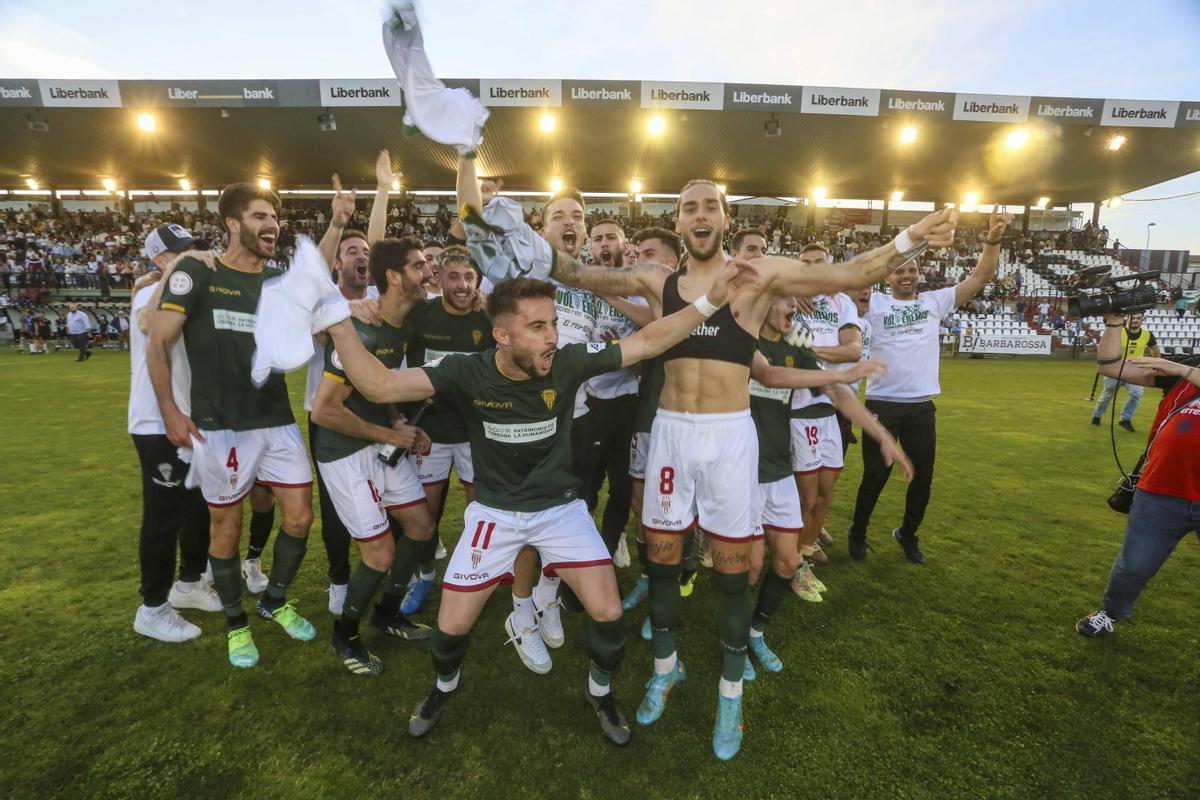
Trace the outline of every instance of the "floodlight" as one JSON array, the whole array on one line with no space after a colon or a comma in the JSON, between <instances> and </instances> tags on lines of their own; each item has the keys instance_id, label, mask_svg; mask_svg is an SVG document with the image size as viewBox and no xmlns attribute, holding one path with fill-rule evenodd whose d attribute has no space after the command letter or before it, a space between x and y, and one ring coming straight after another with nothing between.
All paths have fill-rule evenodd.
<instances>
[{"instance_id":1,"label":"floodlight","mask_svg":"<svg viewBox=\"0 0 1200 800\"><path fill-rule=\"evenodd\" d=\"M561 178L557 177L553 177L550 181L550 187L553 192L559 192L563 187L563 182Z\"/></svg>"},{"instance_id":2,"label":"floodlight","mask_svg":"<svg viewBox=\"0 0 1200 800\"><path fill-rule=\"evenodd\" d=\"M148 132L153 132L156 128L156 118L151 114L147 113L137 114L137 126L142 130Z\"/></svg>"},{"instance_id":3,"label":"floodlight","mask_svg":"<svg viewBox=\"0 0 1200 800\"><path fill-rule=\"evenodd\" d=\"M29 189L36 192L39 188L39 184L37 180L31 177L26 179L26 183Z\"/></svg>"},{"instance_id":4,"label":"floodlight","mask_svg":"<svg viewBox=\"0 0 1200 800\"><path fill-rule=\"evenodd\" d=\"M542 132L549 133L554 131L556 127L556 119L551 113L545 113L541 116L540 123L540 128Z\"/></svg>"},{"instance_id":5,"label":"floodlight","mask_svg":"<svg viewBox=\"0 0 1200 800\"><path fill-rule=\"evenodd\" d=\"M116 183L114 179L110 178L106 178L102 180L102 185L105 190L109 192L114 192L116 189Z\"/></svg>"},{"instance_id":6,"label":"floodlight","mask_svg":"<svg viewBox=\"0 0 1200 800\"><path fill-rule=\"evenodd\" d=\"M903 129L900 135L900 142L904 144L910 144L916 141L918 137L918 129L910 126Z\"/></svg>"},{"instance_id":7,"label":"floodlight","mask_svg":"<svg viewBox=\"0 0 1200 800\"><path fill-rule=\"evenodd\" d=\"M1113 151L1119 150L1127 140L1126 136L1118 134L1112 137L1109 141L1108 148Z\"/></svg>"},{"instance_id":8,"label":"floodlight","mask_svg":"<svg viewBox=\"0 0 1200 800\"><path fill-rule=\"evenodd\" d=\"M817 187L813 189L812 194L813 199L819 202L825 199L827 193L825 187Z\"/></svg>"},{"instance_id":9,"label":"floodlight","mask_svg":"<svg viewBox=\"0 0 1200 800\"><path fill-rule=\"evenodd\" d=\"M643 187L642 181L638 178L634 178L631 180L630 189L631 193L637 194L641 192Z\"/></svg>"},{"instance_id":10,"label":"floodlight","mask_svg":"<svg viewBox=\"0 0 1200 800\"><path fill-rule=\"evenodd\" d=\"M1110 209L1119 207L1123 203L1123 198L1119 196L1108 199L1108 206Z\"/></svg>"},{"instance_id":11,"label":"floodlight","mask_svg":"<svg viewBox=\"0 0 1200 800\"><path fill-rule=\"evenodd\" d=\"M1045 210L1049 206L1050 198L1044 196L1039 198L1035 206L1036 208Z\"/></svg>"},{"instance_id":12,"label":"floodlight","mask_svg":"<svg viewBox=\"0 0 1200 800\"><path fill-rule=\"evenodd\" d=\"M190 181L185 178L179 180L180 189L186 192L192 189Z\"/></svg>"},{"instance_id":13,"label":"floodlight","mask_svg":"<svg viewBox=\"0 0 1200 800\"><path fill-rule=\"evenodd\" d=\"M655 115L650 119L648 127L650 134L656 136L661 135L665 129L665 121L663 117L659 115Z\"/></svg>"},{"instance_id":14,"label":"floodlight","mask_svg":"<svg viewBox=\"0 0 1200 800\"><path fill-rule=\"evenodd\" d=\"M892 192L891 197L891 202L900 202L904 196L904 191L897 190Z\"/></svg>"},{"instance_id":15,"label":"floodlight","mask_svg":"<svg viewBox=\"0 0 1200 800\"><path fill-rule=\"evenodd\" d=\"M263 189L268 190L271 188L271 181L266 178L260 178L258 181L258 186Z\"/></svg>"},{"instance_id":16,"label":"floodlight","mask_svg":"<svg viewBox=\"0 0 1200 800\"><path fill-rule=\"evenodd\" d=\"M1007 136L1007 144L1010 149L1018 149L1025 145L1028 138L1028 134L1024 129L1019 128L1010 132Z\"/></svg>"}]
</instances>

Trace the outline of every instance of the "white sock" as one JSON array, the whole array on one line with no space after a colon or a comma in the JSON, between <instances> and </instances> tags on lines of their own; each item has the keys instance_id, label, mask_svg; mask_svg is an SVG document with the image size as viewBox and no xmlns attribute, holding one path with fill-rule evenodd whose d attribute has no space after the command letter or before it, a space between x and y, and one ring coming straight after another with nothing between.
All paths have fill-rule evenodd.
<instances>
[{"instance_id":1,"label":"white sock","mask_svg":"<svg viewBox=\"0 0 1200 800\"><path fill-rule=\"evenodd\" d=\"M589 673L588 682L588 690L591 695L595 697L600 697L608 695L610 692L610 685L599 685Z\"/></svg>"},{"instance_id":2,"label":"white sock","mask_svg":"<svg viewBox=\"0 0 1200 800\"><path fill-rule=\"evenodd\" d=\"M742 678L735 681L728 681L723 678L719 679L719 692L722 697L731 698L739 698L742 694Z\"/></svg>"},{"instance_id":3,"label":"white sock","mask_svg":"<svg viewBox=\"0 0 1200 800\"><path fill-rule=\"evenodd\" d=\"M750 638L762 638L763 634L763 631L761 631L752 626L750 629Z\"/></svg>"},{"instance_id":4,"label":"white sock","mask_svg":"<svg viewBox=\"0 0 1200 800\"><path fill-rule=\"evenodd\" d=\"M536 599L538 607L546 608L557 599L558 592L561 579L548 577L543 574L533 590L533 595Z\"/></svg>"},{"instance_id":5,"label":"white sock","mask_svg":"<svg viewBox=\"0 0 1200 800\"><path fill-rule=\"evenodd\" d=\"M512 597L513 602L515 626L520 630L525 628L532 629L536 627L535 611L532 596L524 598L520 598L514 594Z\"/></svg>"},{"instance_id":6,"label":"white sock","mask_svg":"<svg viewBox=\"0 0 1200 800\"><path fill-rule=\"evenodd\" d=\"M418 577L416 574L412 574L406 586L409 588L413 587L418 579Z\"/></svg>"},{"instance_id":7,"label":"white sock","mask_svg":"<svg viewBox=\"0 0 1200 800\"><path fill-rule=\"evenodd\" d=\"M668 658L654 658L654 670L656 674L668 674L675 670L677 662L677 653L672 653Z\"/></svg>"},{"instance_id":8,"label":"white sock","mask_svg":"<svg viewBox=\"0 0 1200 800\"><path fill-rule=\"evenodd\" d=\"M437 678L436 685L439 690L445 692L451 692L457 689L460 679L460 672L456 671L454 675L449 681L443 680L440 676Z\"/></svg>"},{"instance_id":9,"label":"white sock","mask_svg":"<svg viewBox=\"0 0 1200 800\"><path fill-rule=\"evenodd\" d=\"M436 571L432 568L426 569L422 568L420 572L420 579L424 581L433 581L436 576Z\"/></svg>"}]
</instances>

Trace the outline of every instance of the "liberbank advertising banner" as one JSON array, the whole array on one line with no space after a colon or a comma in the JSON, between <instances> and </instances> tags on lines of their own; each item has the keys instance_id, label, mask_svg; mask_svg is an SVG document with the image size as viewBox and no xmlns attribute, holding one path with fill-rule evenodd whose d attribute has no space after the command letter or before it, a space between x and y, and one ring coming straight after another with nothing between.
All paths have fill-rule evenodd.
<instances>
[{"instance_id":1,"label":"liberbank advertising banner","mask_svg":"<svg viewBox=\"0 0 1200 800\"><path fill-rule=\"evenodd\" d=\"M1051 335L1003 335L981 334L968 335L964 332L960 334L959 352L975 354L1032 355L1051 355Z\"/></svg>"},{"instance_id":2,"label":"liberbank advertising banner","mask_svg":"<svg viewBox=\"0 0 1200 800\"><path fill-rule=\"evenodd\" d=\"M1018 123L1035 120L1067 125L1095 125L1115 127L1200 127L1200 102L995 95L908 90L761 84L605 80L499 79L446 79L447 86L467 88L487 106L547 108L570 106L607 106L634 109L731 110L869 117L892 116L916 119L938 118L969 122ZM403 106L399 83L393 78L302 80L198 80L148 81L0 79L0 106L47 107L106 107L136 109L151 107L300 107L311 108Z\"/></svg>"}]
</instances>

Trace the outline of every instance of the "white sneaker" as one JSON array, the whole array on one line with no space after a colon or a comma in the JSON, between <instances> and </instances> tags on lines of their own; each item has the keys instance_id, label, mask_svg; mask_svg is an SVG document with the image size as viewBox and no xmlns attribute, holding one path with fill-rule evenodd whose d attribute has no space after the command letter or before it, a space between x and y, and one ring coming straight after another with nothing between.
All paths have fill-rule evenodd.
<instances>
[{"instance_id":1,"label":"white sneaker","mask_svg":"<svg viewBox=\"0 0 1200 800\"><path fill-rule=\"evenodd\" d=\"M446 560L448 553L446 548L439 536L437 547L435 551L435 560Z\"/></svg>"},{"instance_id":2,"label":"white sneaker","mask_svg":"<svg viewBox=\"0 0 1200 800\"><path fill-rule=\"evenodd\" d=\"M260 594L267 588L268 582L268 578L262 568L261 558L254 559L246 559L242 561L241 570L242 576L246 584L248 591L253 594Z\"/></svg>"},{"instance_id":3,"label":"white sneaker","mask_svg":"<svg viewBox=\"0 0 1200 800\"><path fill-rule=\"evenodd\" d=\"M622 535L613 557L613 563L616 568L628 568L631 564L631 559L627 544L626 538Z\"/></svg>"},{"instance_id":4,"label":"white sneaker","mask_svg":"<svg viewBox=\"0 0 1200 800\"><path fill-rule=\"evenodd\" d=\"M191 584L187 584L177 581L171 588L168 598L168 605L176 609L192 609L213 612L221 612L224 606L212 585L201 581Z\"/></svg>"},{"instance_id":5,"label":"white sneaker","mask_svg":"<svg viewBox=\"0 0 1200 800\"><path fill-rule=\"evenodd\" d=\"M547 647L556 649L562 646L565 640L564 632L561 620L561 602L557 595L551 603L544 608L540 607L537 601L535 591L533 599L537 624L541 639Z\"/></svg>"},{"instance_id":6,"label":"white sneaker","mask_svg":"<svg viewBox=\"0 0 1200 800\"><path fill-rule=\"evenodd\" d=\"M196 638L201 635L201 628L182 618L169 602L154 608L141 605L136 612L133 628L139 634L165 642L178 643Z\"/></svg>"},{"instance_id":7,"label":"white sneaker","mask_svg":"<svg viewBox=\"0 0 1200 800\"><path fill-rule=\"evenodd\" d=\"M518 633L515 626L515 612L511 612L506 619L505 627L509 637L505 644L512 643L525 666L537 674L546 674L551 671L552 661L543 641L536 629L524 628Z\"/></svg>"},{"instance_id":8,"label":"white sneaker","mask_svg":"<svg viewBox=\"0 0 1200 800\"><path fill-rule=\"evenodd\" d=\"M348 584L337 584L331 583L328 588L329 600L328 607L331 614L337 617L341 617L348 589Z\"/></svg>"}]
</instances>

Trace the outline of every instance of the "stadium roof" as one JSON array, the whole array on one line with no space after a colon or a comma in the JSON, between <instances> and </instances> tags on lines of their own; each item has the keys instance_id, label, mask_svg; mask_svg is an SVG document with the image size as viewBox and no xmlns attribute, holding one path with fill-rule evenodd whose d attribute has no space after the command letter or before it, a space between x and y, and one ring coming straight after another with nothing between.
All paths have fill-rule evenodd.
<instances>
[{"instance_id":1,"label":"stadium roof","mask_svg":"<svg viewBox=\"0 0 1200 800\"><path fill-rule=\"evenodd\" d=\"M640 179L643 192L676 192L690 177L712 177L741 195L798 196L823 186L829 197L873 199L901 191L905 200L960 202L967 192L978 192L980 201L1026 204L1048 195L1055 204L1092 201L1115 196L1200 170L1200 102L1027 97L821 87L604 81L464 80L447 83L469 88L492 108L485 143L480 153L480 173L504 177L510 189L546 190L554 176L588 191L629 192L632 178ZM127 188L177 189L180 177L199 189L262 176L285 188L325 188L335 170L347 185L373 187L375 153L387 145L412 189L452 188L456 155L451 148L403 135L400 91L394 79L323 81L0 81L0 187L19 190L31 176L45 188L97 188L106 176ZM144 112L155 116L154 132L139 131L135 118ZM337 130L321 131L317 116L333 112ZM647 127L654 116L662 118L663 133L652 136ZM912 127L916 141L901 143L901 132ZM541 130L546 114L554 116L554 130ZM1125 137L1122 148L1110 149L1115 137Z\"/></svg>"}]
</instances>

